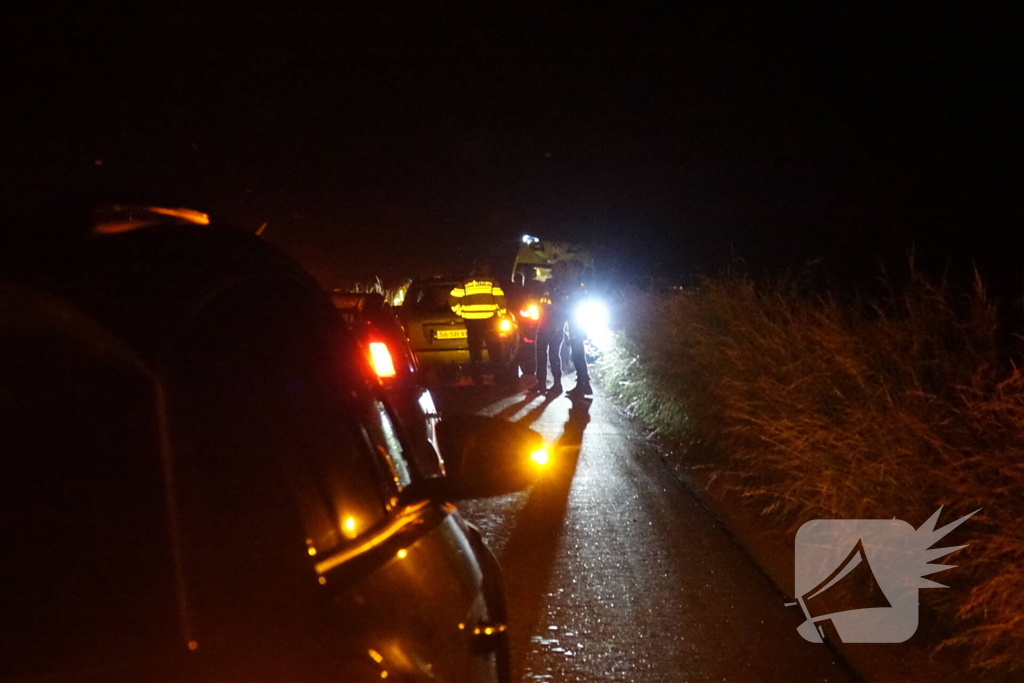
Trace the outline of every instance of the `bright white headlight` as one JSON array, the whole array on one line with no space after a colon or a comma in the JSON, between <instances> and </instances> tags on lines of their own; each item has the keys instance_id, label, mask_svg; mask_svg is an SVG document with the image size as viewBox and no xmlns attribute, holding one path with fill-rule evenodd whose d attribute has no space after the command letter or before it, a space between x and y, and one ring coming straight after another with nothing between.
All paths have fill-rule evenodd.
<instances>
[{"instance_id":1,"label":"bright white headlight","mask_svg":"<svg viewBox=\"0 0 1024 683\"><path fill-rule=\"evenodd\" d=\"M607 307L601 300L589 299L580 304L576 312L576 321L589 337L596 338L604 336L609 331L609 313Z\"/></svg>"}]
</instances>

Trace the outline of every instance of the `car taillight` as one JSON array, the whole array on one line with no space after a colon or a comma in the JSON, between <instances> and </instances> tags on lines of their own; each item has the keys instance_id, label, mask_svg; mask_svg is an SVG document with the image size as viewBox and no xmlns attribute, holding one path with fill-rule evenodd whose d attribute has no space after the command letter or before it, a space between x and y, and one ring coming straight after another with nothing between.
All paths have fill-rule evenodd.
<instances>
[{"instance_id":1,"label":"car taillight","mask_svg":"<svg viewBox=\"0 0 1024 683\"><path fill-rule=\"evenodd\" d=\"M395 377L396 371L392 356L386 344L382 342L369 342L369 349L370 363L377 377L382 378Z\"/></svg>"}]
</instances>

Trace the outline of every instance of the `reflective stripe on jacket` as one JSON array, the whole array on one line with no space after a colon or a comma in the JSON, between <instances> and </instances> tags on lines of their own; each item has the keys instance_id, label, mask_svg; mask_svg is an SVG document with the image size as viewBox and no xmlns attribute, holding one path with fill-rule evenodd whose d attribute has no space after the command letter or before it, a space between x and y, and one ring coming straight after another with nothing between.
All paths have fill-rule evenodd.
<instances>
[{"instance_id":1,"label":"reflective stripe on jacket","mask_svg":"<svg viewBox=\"0 0 1024 683\"><path fill-rule=\"evenodd\" d=\"M452 289L449 296L449 304L455 313L465 319L486 319L498 314L504 314L506 303L504 293L500 286L493 281L483 278L476 278Z\"/></svg>"}]
</instances>

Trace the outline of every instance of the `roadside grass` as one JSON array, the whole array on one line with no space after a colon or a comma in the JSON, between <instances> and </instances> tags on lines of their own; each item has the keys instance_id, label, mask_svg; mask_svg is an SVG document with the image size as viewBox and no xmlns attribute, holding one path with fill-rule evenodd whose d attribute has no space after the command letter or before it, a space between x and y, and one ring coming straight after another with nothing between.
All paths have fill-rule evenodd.
<instances>
[{"instance_id":1,"label":"roadside grass","mask_svg":"<svg viewBox=\"0 0 1024 683\"><path fill-rule=\"evenodd\" d=\"M940 506L945 506L939 526L981 507L981 511L939 546L971 544L944 560L960 568L929 577L957 590L922 590L922 606L949 626L936 638L936 647L962 646L970 665L994 672L1024 671L1024 372L1011 361L1019 349L1001 349L997 311L979 280L970 292L957 292L914 275L907 286L878 300L841 301L831 295L811 295L789 280L762 287L737 275L705 280L698 287L668 296L634 292L620 313L621 330L599 365L599 375L625 405L662 435L684 446L681 458L714 456L715 475L755 505L761 513L796 530L803 521L818 518L901 518L918 526Z\"/></svg>"}]
</instances>

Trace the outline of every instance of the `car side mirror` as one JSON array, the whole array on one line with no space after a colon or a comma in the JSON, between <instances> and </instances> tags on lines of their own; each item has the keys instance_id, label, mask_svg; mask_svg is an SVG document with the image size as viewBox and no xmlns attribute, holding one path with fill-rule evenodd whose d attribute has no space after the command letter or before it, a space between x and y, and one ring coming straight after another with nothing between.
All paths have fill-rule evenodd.
<instances>
[{"instance_id":1,"label":"car side mirror","mask_svg":"<svg viewBox=\"0 0 1024 683\"><path fill-rule=\"evenodd\" d=\"M437 427L440 450L446 464L449 496L456 499L494 496L525 488L551 466L549 453L540 434L526 426L489 416L473 415L457 415L442 418Z\"/></svg>"}]
</instances>

